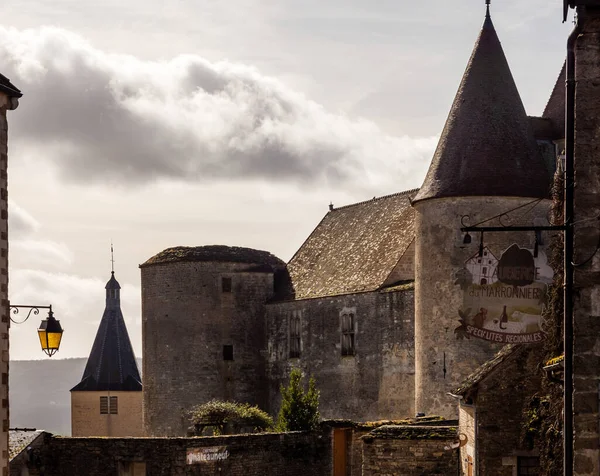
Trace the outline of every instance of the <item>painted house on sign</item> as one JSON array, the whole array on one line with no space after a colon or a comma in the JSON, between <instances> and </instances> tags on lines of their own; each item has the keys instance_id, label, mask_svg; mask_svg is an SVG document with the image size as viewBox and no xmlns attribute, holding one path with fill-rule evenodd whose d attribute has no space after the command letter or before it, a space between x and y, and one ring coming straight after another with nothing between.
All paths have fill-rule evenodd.
<instances>
[{"instance_id":1,"label":"painted house on sign","mask_svg":"<svg viewBox=\"0 0 600 476\"><path fill-rule=\"evenodd\" d=\"M489 249L485 247L481 256L480 256L479 252L465 262L465 266L471 275L473 284L477 284L481 285L492 284L497 281L497 270L498 260Z\"/></svg>"}]
</instances>

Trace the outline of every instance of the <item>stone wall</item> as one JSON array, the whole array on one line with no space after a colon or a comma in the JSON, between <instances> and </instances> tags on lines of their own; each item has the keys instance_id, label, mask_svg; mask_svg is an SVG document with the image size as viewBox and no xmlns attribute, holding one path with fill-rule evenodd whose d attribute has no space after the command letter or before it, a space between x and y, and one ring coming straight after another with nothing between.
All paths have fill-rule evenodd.
<instances>
[{"instance_id":1,"label":"stone wall","mask_svg":"<svg viewBox=\"0 0 600 476\"><path fill-rule=\"evenodd\" d=\"M267 404L264 349L266 348L264 323L265 303L273 295L273 274L265 272L245 272L253 265L234 263L200 262L177 262L150 266L141 268L142 284L142 314L144 401L144 428L147 436L184 436L189 425L186 413L193 406L214 398L247 402L265 409ZM222 278L231 278L231 292L222 292ZM233 360L225 360L224 348L227 344L233 346Z\"/></svg>"},{"instance_id":2,"label":"stone wall","mask_svg":"<svg viewBox=\"0 0 600 476\"><path fill-rule=\"evenodd\" d=\"M489 476L512 476L519 457L531 457L537 454L534 449L529 447L525 437L525 430L528 424L526 414L533 395L539 391L541 383L541 374L540 365L543 355L543 349L539 346L532 345L520 347L478 384L473 397L474 405L470 407L462 406L460 414L461 419L459 427L461 432L467 436L467 444L461 448L461 458L464 462L473 446L475 450L474 465L477 474ZM467 466L463 464L463 474L468 475Z\"/></svg>"},{"instance_id":3,"label":"stone wall","mask_svg":"<svg viewBox=\"0 0 600 476\"><path fill-rule=\"evenodd\" d=\"M323 418L342 418L362 421L385 418L404 418L414 416L414 402L413 292L410 284L404 290L372 292L270 304L267 308L267 327L268 341L267 350L270 399L269 409L273 414L277 413L280 403L280 386L286 383L291 367L299 367L307 374L315 377L317 386L321 393L320 413ZM356 319L355 356L341 356L341 314L345 312L352 312ZM301 352L299 358L290 358L290 322L291 318L301 318Z\"/></svg>"},{"instance_id":4,"label":"stone wall","mask_svg":"<svg viewBox=\"0 0 600 476\"><path fill-rule=\"evenodd\" d=\"M0 92L0 374L1 378L0 397L0 420L2 427L0 434L0 466L2 476L8 475L8 460L9 399L8 384L9 360L9 329L10 325L9 316L8 283L8 202L7 192L8 182L7 178L8 166L8 134L7 111L15 108L18 103Z\"/></svg>"},{"instance_id":5,"label":"stone wall","mask_svg":"<svg viewBox=\"0 0 600 476\"><path fill-rule=\"evenodd\" d=\"M458 468L458 450L449 448L457 439L456 427L426 427L404 426L384 426L362 437L363 443L363 460L362 475L367 476L384 476L391 475L414 476L449 476L457 474Z\"/></svg>"},{"instance_id":6,"label":"stone wall","mask_svg":"<svg viewBox=\"0 0 600 476\"><path fill-rule=\"evenodd\" d=\"M146 476L168 476L178 474L192 475L265 476L276 475L297 476L329 476L331 472L331 439L319 433L289 433L193 438L82 438L50 437L45 446L45 451L42 455L43 472L44 476L121 476L133 473L135 463L136 471L145 466Z\"/></svg>"},{"instance_id":7,"label":"stone wall","mask_svg":"<svg viewBox=\"0 0 600 476\"><path fill-rule=\"evenodd\" d=\"M437 414L450 418L457 418L457 405L446 393L458 387L462 381L499 350L498 345L476 338L458 340L454 330L460 326L458 311L462 306L464 296L456 273L463 268L466 261L478 253L479 236L473 234L472 243L468 245L463 244L464 234L460 231L462 217L467 214L471 225L531 202L531 198L489 197L459 197L420 201L416 203L416 234L419 238L416 243L415 266L415 365L416 411ZM535 236L531 233L487 233L484 238L484 244L497 258L511 244L516 243L523 247L533 248ZM524 208L504 218L504 223L528 225L539 224L547 216L550 205L549 199L532 207ZM544 243L550 242L545 235ZM544 252L544 246L539 251Z\"/></svg>"},{"instance_id":8,"label":"stone wall","mask_svg":"<svg viewBox=\"0 0 600 476\"><path fill-rule=\"evenodd\" d=\"M598 443L600 436L599 410L600 358L600 260L597 251L599 228L597 218L600 214L600 104L598 100L600 96L600 12L597 7L589 7L583 21L583 30L576 43L575 55L576 59L575 142L575 255L574 262L581 262L596 254L587 265L575 269L574 316L574 430L575 436L574 475L600 475L600 451Z\"/></svg>"},{"instance_id":9,"label":"stone wall","mask_svg":"<svg viewBox=\"0 0 600 476\"><path fill-rule=\"evenodd\" d=\"M72 436L76 437L97 436L135 437L143 436L142 419L142 391L71 391L71 414ZM100 397L109 397L117 397L117 414L100 414Z\"/></svg>"}]
</instances>

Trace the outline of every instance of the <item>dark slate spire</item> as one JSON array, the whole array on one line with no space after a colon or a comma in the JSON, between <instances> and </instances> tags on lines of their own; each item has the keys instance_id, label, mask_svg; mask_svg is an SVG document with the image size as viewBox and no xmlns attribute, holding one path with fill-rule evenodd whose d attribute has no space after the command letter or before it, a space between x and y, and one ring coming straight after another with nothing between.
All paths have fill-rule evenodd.
<instances>
[{"instance_id":1,"label":"dark slate spire","mask_svg":"<svg viewBox=\"0 0 600 476\"><path fill-rule=\"evenodd\" d=\"M110 279L106 285L106 306L81 382L70 390L73 391L142 391L141 380L134 354L120 307L120 286L112 271Z\"/></svg>"},{"instance_id":2,"label":"dark slate spire","mask_svg":"<svg viewBox=\"0 0 600 476\"><path fill-rule=\"evenodd\" d=\"M436 198L464 196L491 196L548 197L550 185L545 167L534 138L522 103L502 48L490 16L488 7L485 20L455 98L425 180L414 201Z\"/></svg>"}]
</instances>

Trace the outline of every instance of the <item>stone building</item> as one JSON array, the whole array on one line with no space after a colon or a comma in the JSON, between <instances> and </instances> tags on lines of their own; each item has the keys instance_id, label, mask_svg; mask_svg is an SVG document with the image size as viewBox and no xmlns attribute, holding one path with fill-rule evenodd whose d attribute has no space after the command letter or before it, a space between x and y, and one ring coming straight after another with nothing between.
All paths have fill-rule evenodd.
<instances>
[{"instance_id":1,"label":"stone building","mask_svg":"<svg viewBox=\"0 0 600 476\"><path fill-rule=\"evenodd\" d=\"M189 425L187 413L194 405L213 399L221 399L248 402L266 409L268 396L264 351L266 347L265 316L266 304L277 292L275 278L285 267L285 263L269 253L245 248L220 246L207 246L195 248L179 247L165 250L141 264L142 286L142 324L144 391L144 429L147 436L164 436L185 435Z\"/></svg>"},{"instance_id":2,"label":"stone building","mask_svg":"<svg viewBox=\"0 0 600 476\"><path fill-rule=\"evenodd\" d=\"M478 235L468 244L460 227L498 220L515 225L547 225L551 181L561 143L559 108L561 97L555 90L543 117L527 117L488 10L422 188L330 209L287 265L265 251L219 246L167 249L141 265L144 366L144 425L147 436L185 435L189 407L215 397L252 402L275 414L279 405L279 389L294 366L315 377L321 393L321 411L324 418L378 419L407 417L421 412L455 419L458 406L448 394L508 342L537 342L543 337L540 326L544 287L552 278L552 271L545 261L548 235L521 232ZM504 284L501 268L508 251L529 257L539 283L533 283L527 305L517 306L512 300L492 311L469 303L467 290L475 288L511 297L518 286Z\"/></svg>"},{"instance_id":3,"label":"stone building","mask_svg":"<svg viewBox=\"0 0 600 476\"><path fill-rule=\"evenodd\" d=\"M77 437L86 436L142 436L142 384L137 365L120 306L120 286L112 271L111 277L106 286L106 306L81 381L71 389L71 415L72 435Z\"/></svg>"},{"instance_id":4,"label":"stone building","mask_svg":"<svg viewBox=\"0 0 600 476\"><path fill-rule=\"evenodd\" d=\"M18 100L23 94L6 77L0 74L0 300L1 304L0 309L0 371L1 379L0 398L2 402L0 409L0 420L2 424L2 429L0 435L0 469L3 476L8 474L9 454L8 450L9 444L8 430L9 426L8 383L9 361L9 329L10 325L9 316L8 283L8 210L7 192L8 182L7 176L8 168L8 134L7 111L16 109L18 105Z\"/></svg>"}]
</instances>

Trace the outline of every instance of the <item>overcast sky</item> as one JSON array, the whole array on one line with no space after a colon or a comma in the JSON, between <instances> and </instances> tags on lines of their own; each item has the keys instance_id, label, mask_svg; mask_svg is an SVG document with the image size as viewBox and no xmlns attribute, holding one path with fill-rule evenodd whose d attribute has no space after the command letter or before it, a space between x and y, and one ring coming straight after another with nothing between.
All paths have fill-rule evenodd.
<instances>
[{"instance_id":1,"label":"overcast sky","mask_svg":"<svg viewBox=\"0 0 600 476\"><path fill-rule=\"evenodd\" d=\"M88 356L104 307L104 286L110 275L110 241L114 240L116 275L122 286L122 305L134 349L141 356L139 264L168 246L227 244L268 250L287 261L326 212L329 202L342 205L420 186L484 16L484 0L422 0L418 2L391 0L170 0L96 0L5 0L0 7L0 71L25 93L17 110L9 113L10 299L14 304L51 303L66 332L58 358ZM560 0L493 0L491 14L529 115L541 114L562 64L570 23L562 24ZM37 320L11 328L11 358L17 359L43 358L36 336Z\"/></svg>"}]
</instances>

